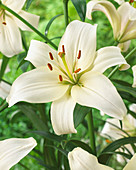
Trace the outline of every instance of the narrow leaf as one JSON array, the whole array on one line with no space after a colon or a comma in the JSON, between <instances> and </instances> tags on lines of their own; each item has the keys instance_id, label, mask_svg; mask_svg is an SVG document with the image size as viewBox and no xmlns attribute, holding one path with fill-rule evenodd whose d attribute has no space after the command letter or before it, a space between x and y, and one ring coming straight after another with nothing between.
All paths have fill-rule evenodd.
<instances>
[{"instance_id":1,"label":"narrow leaf","mask_svg":"<svg viewBox=\"0 0 136 170\"><path fill-rule=\"evenodd\" d=\"M28 10L30 6L33 1L34 0L27 0L26 9L27 10Z\"/></svg>"},{"instance_id":2,"label":"narrow leaf","mask_svg":"<svg viewBox=\"0 0 136 170\"><path fill-rule=\"evenodd\" d=\"M9 61L9 60L10 59L5 56L3 56L2 62L0 70L0 82L5 72L7 65Z\"/></svg>"},{"instance_id":3,"label":"narrow leaf","mask_svg":"<svg viewBox=\"0 0 136 170\"><path fill-rule=\"evenodd\" d=\"M71 0L79 16L83 22L85 21L86 11L86 0Z\"/></svg>"}]
</instances>

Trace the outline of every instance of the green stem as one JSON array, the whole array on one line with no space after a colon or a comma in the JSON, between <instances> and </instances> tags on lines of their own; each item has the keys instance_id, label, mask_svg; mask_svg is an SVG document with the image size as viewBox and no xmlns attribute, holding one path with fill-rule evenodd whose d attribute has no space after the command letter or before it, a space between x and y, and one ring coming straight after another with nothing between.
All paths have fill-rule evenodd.
<instances>
[{"instance_id":1,"label":"green stem","mask_svg":"<svg viewBox=\"0 0 136 170\"><path fill-rule=\"evenodd\" d=\"M23 18L11 9L4 5L0 3L0 8L1 8L5 10L6 10L12 14L20 20L26 25L30 28L42 38L48 42L46 43L48 43L56 49L57 49L57 46L45 36L34 27L28 22Z\"/></svg>"},{"instance_id":2,"label":"green stem","mask_svg":"<svg viewBox=\"0 0 136 170\"><path fill-rule=\"evenodd\" d=\"M118 70L119 66L116 66L108 76L108 78L111 78L116 71ZM125 58L127 60L135 51L136 53L136 47L128 53Z\"/></svg>"},{"instance_id":3,"label":"green stem","mask_svg":"<svg viewBox=\"0 0 136 170\"><path fill-rule=\"evenodd\" d=\"M2 64L0 70L0 81L1 81L4 74L9 61L9 58L5 56L3 56Z\"/></svg>"},{"instance_id":4,"label":"green stem","mask_svg":"<svg viewBox=\"0 0 136 170\"><path fill-rule=\"evenodd\" d=\"M63 0L64 12L65 20L65 24L66 28L69 22L68 19L68 1L70 0Z\"/></svg>"},{"instance_id":5,"label":"green stem","mask_svg":"<svg viewBox=\"0 0 136 170\"><path fill-rule=\"evenodd\" d=\"M90 142L91 148L93 151L94 155L96 155L96 148L95 141L94 128L93 119L92 110L88 113L87 117L88 125L88 129L90 138Z\"/></svg>"}]
</instances>

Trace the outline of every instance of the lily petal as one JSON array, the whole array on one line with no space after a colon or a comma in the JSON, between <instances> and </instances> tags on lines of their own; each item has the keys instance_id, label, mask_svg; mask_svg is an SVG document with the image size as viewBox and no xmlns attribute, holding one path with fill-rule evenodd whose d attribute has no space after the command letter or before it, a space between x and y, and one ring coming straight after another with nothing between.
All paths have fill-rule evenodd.
<instances>
[{"instance_id":1,"label":"lily petal","mask_svg":"<svg viewBox=\"0 0 136 170\"><path fill-rule=\"evenodd\" d=\"M39 18L39 16L32 14L29 13L22 10L18 13L18 14L27 21L33 26L36 28L38 28ZM21 21L15 17L14 18L14 19L19 28L20 28L24 31L28 30L26 31L33 31Z\"/></svg>"},{"instance_id":2,"label":"lily petal","mask_svg":"<svg viewBox=\"0 0 136 170\"><path fill-rule=\"evenodd\" d=\"M80 81L80 86L77 85L73 86L71 93L71 94L75 101L81 105L83 105L96 108L111 116L121 120L126 115L127 111L125 106L122 100L117 91L113 85L108 78L100 73L90 71L81 76Z\"/></svg>"},{"instance_id":3,"label":"lily petal","mask_svg":"<svg viewBox=\"0 0 136 170\"><path fill-rule=\"evenodd\" d=\"M128 65L120 51L121 50L117 47L111 46L113 47L106 47L102 48L97 51L96 59L94 60L94 64L92 65L94 65L92 69L92 71L95 71L103 73L107 68L117 65L124 64L126 65L126 68L129 68L129 65Z\"/></svg>"},{"instance_id":4,"label":"lily petal","mask_svg":"<svg viewBox=\"0 0 136 170\"><path fill-rule=\"evenodd\" d=\"M90 24L81 22L79 21L73 21L68 25L66 30L61 40L59 45L58 52L62 52L62 45L64 45L66 56L66 60L68 61L70 69L73 71L75 64L77 64L77 68L81 68L82 71L88 68L91 64L92 63L95 56L96 48L96 31L97 25L94 25L94 26ZM79 52L80 49L81 51L81 57L79 60L77 59Z\"/></svg>"},{"instance_id":5,"label":"lily petal","mask_svg":"<svg viewBox=\"0 0 136 170\"><path fill-rule=\"evenodd\" d=\"M47 68L45 67L41 67L25 73L18 77L14 82L11 88L11 90L9 96L7 97L7 101L9 104L9 106L11 106L20 101L24 101L32 103L41 103L50 102L54 100L56 100L63 96L67 90L69 86L69 85L60 84L59 81L59 76L57 72L51 71Z\"/></svg>"},{"instance_id":6,"label":"lily petal","mask_svg":"<svg viewBox=\"0 0 136 170\"><path fill-rule=\"evenodd\" d=\"M100 11L104 13L107 17L110 22L113 29L114 37L116 40L118 36L120 31L120 17L116 9L112 3L111 2L100 0L102 1L94 0L89 2L88 1L87 8L86 16L88 19L92 19L91 13L94 11Z\"/></svg>"},{"instance_id":7,"label":"lily petal","mask_svg":"<svg viewBox=\"0 0 136 170\"><path fill-rule=\"evenodd\" d=\"M131 41L132 40L129 40L123 43L119 43L118 46L121 50L122 52L126 52L128 49L130 45Z\"/></svg>"},{"instance_id":8,"label":"lily petal","mask_svg":"<svg viewBox=\"0 0 136 170\"><path fill-rule=\"evenodd\" d=\"M134 154L134 155L124 168L123 170L135 170L136 166L135 167L136 163L135 165L136 159L136 154Z\"/></svg>"},{"instance_id":9,"label":"lily petal","mask_svg":"<svg viewBox=\"0 0 136 170\"><path fill-rule=\"evenodd\" d=\"M2 81L0 84L0 97L4 99L7 97L10 91L11 86L8 84Z\"/></svg>"},{"instance_id":10,"label":"lily petal","mask_svg":"<svg viewBox=\"0 0 136 170\"><path fill-rule=\"evenodd\" d=\"M122 138L124 134L122 131L117 128L117 127L121 128L120 123L118 119L108 118L106 121L106 122L101 132L101 136L108 138L111 138L115 140L116 139ZM115 125L118 127L113 126Z\"/></svg>"},{"instance_id":11,"label":"lily petal","mask_svg":"<svg viewBox=\"0 0 136 170\"><path fill-rule=\"evenodd\" d=\"M23 7L26 1L27 0L1 0L3 4L7 6L16 12L19 12Z\"/></svg>"},{"instance_id":12,"label":"lily petal","mask_svg":"<svg viewBox=\"0 0 136 170\"><path fill-rule=\"evenodd\" d=\"M98 162L97 157L80 148L79 147L75 148L72 152L69 152L68 157L69 162L70 166L70 169L73 170L113 170L113 169L107 166L103 165L99 163Z\"/></svg>"},{"instance_id":13,"label":"lily petal","mask_svg":"<svg viewBox=\"0 0 136 170\"><path fill-rule=\"evenodd\" d=\"M55 59L56 57L57 59L57 51L53 50L51 47L44 43L36 40L32 40L30 44L30 45L27 55L26 60L30 61L35 67L46 66L47 66L47 64L51 62L52 63L54 62L52 61L51 60L49 54L50 51Z\"/></svg>"},{"instance_id":14,"label":"lily petal","mask_svg":"<svg viewBox=\"0 0 136 170\"><path fill-rule=\"evenodd\" d=\"M37 144L35 140L31 137L29 138L24 139L14 138L8 139L1 141L0 142L0 169L3 170L8 170L13 166L16 164L32 150Z\"/></svg>"},{"instance_id":15,"label":"lily petal","mask_svg":"<svg viewBox=\"0 0 136 170\"><path fill-rule=\"evenodd\" d=\"M133 75L133 83L132 87L136 87L136 65L132 67Z\"/></svg>"},{"instance_id":16,"label":"lily petal","mask_svg":"<svg viewBox=\"0 0 136 170\"><path fill-rule=\"evenodd\" d=\"M136 19L136 8L134 8L134 7L130 5L129 18L131 21L135 21Z\"/></svg>"},{"instance_id":17,"label":"lily petal","mask_svg":"<svg viewBox=\"0 0 136 170\"><path fill-rule=\"evenodd\" d=\"M72 98L70 94L67 92L63 97L58 100L57 100L52 103L51 110L51 119L52 125L54 130L57 135L73 133L77 133L76 129L74 127L73 113L76 103Z\"/></svg>"},{"instance_id":18,"label":"lily petal","mask_svg":"<svg viewBox=\"0 0 136 170\"><path fill-rule=\"evenodd\" d=\"M11 57L21 52L22 51L23 51L21 36L20 32L16 24L13 19L7 16L5 16L5 23L7 24L2 24L2 21L0 21L0 51L5 55L8 57Z\"/></svg>"}]
</instances>

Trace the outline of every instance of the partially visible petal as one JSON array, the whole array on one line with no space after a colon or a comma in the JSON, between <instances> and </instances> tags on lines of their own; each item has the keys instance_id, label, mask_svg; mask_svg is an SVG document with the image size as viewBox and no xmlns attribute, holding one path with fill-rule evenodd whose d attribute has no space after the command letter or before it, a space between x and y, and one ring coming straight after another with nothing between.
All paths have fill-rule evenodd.
<instances>
[{"instance_id":1,"label":"partially visible petal","mask_svg":"<svg viewBox=\"0 0 136 170\"><path fill-rule=\"evenodd\" d=\"M73 21L68 25L66 30L61 40L59 45L58 52L62 52L62 45L64 45L65 49L66 56L66 60L68 61L70 69L73 71L74 66L76 65L77 69L80 68L81 68L81 72L82 71L88 68L91 64L95 56L96 48L96 31L97 25L94 25L94 26L90 24L81 22L79 21ZM80 59L77 59L79 52L80 49L81 51L81 55Z\"/></svg>"},{"instance_id":2,"label":"partially visible petal","mask_svg":"<svg viewBox=\"0 0 136 170\"><path fill-rule=\"evenodd\" d=\"M32 150L37 144L35 140L31 137L29 138L24 139L14 138L8 139L1 141L0 142L0 169L3 170L8 170L13 166L16 164Z\"/></svg>"},{"instance_id":3,"label":"partially visible petal","mask_svg":"<svg viewBox=\"0 0 136 170\"><path fill-rule=\"evenodd\" d=\"M120 17L116 9L112 3L110 2L101 0L101 1L96 0L94 1L95 0L88 2L87 7L86 17L89 19L92 19L91 13L94 11L100 11L104 13L107 17L109 21L110 22L113 29L114 37L116 40L118 36L120 31Z\"/></svg>"},{"instance_id":4,"label":"partially visible petal","mask_svg":"<svg viewBox=\"0 0 136 170\"><path fill-rule=\"evenodd\" d=\"M9 104L9 106L11 106L20 101L24 101L32 103L44 103L53 101L58 99L64 95L67 90L69 86L70 85L66 85L59 83L59 76L56 72L52 71L51 71L45 67L41 67L28 72L24 73L15 80L11 88L11 90L9 96L7 97L7 101Z\"/></svg>"},{"instance_id":5,"label":"partially visible petal","mask_svg":"<svg viewBox=\"0 0 136 170\"><path fill-rule=\"evenodd\" d=\"M115 140L123 137L122 134L123 132L117 128L118 127L121 128L120 123L118 119L108 118L106 121L106 122L101 132L101 136L105 137L110 139L111 138ZM116 127L114 126L118 126Z\"/></svg>"},{"instance_id":6,"label":"partially visible petal","mask_svg":"<svg viewBox=\"0 0 136 170\"><path fill-rule=\"evenodd\" d=\"M129 68L129 65L128 65L120 51L121 50L117 47L111 46L113 47L106 47L102 48L97 51L96 60L95 58L93 66L92 71L97 71L103 73L107 68L117 65L124 64L128 66L125 68Z\"/></svg>"},{"instance_id":7,"label":"partially visible petal","mask_svg":"<svg viewBox=\"0 0 136 170\"><path fill-rule=\"evenodd\" d=\"M69 162L70 166L70 169L73 170L113 170L113 169L107 166L103 165L99 163L98 162L97 157L80 148L76 148L71 152L69 152L68 157Z\"/></svg>"},{"instance_id":8,"label":"partially visible petal","mask_svg":"<svg viewBox=\"0 0 136 170\"><path fill-rule=\"evenodd\" d=\"M11 57L21 52L22 51L23 51L21 36L20 32L16 24L13 19L7 16L5 16L5 21L6 25L1 23L4 21L0 21L0 51L5 55L8 57Z\"/></svg>"},{"instance_id":9,"label":"partially visible petal","mask_svg":"<svg viewBox=\"0 0 136 170\"><path fill-rule=\"evenodd\" d=\"M126 52L128 49L130 45L131 41L132 40L129 40L123 43L119 43L118 46L121 50L122 52Z\"/></svg>"},{"instance_id":10,"label":"partially visible petal","mask_svg":"<svg viewBox=\"0 0 136 170\"><path fill-rule=\"evenodd\" d=\"M36 28L38 28L39 18L39 16L26 12L22 10L18 13L18 14L27 21L33 26ZM19 28L20 28L24 31L26 30L29 31L33 31L20 20L15 17L14 18L14 19Z\"/></svg>"},{"instance_id":11,"label":"partially visible petal","mask_svg":"<svg viewBox=\"0 0 136 170\"><path fill-rule=\"evenodd\" d=\"M120 6L123 2L124 4L124 0L115 0Z\"/></svg>"},{"instance_id":12,"label":"partially visible petal","mask_svg":"<svg viewBox=\"0 0 136 170\"><path fill-rule=\"evenodd\" d=\"M26 1L27 0L1 0L3 4L12 9L13 11L18 12L22 9Z\"/></svg>"},{"instance_id":13,"label":"partially visible petal","mask_svg":"<svg viewBox=\"0 0 136 170\"><path fill-rule=\"evenodd\" d=\"M136 65L132 67L133 75L133 83L132 87L134 87L135 89L136 85Z\"/></svg>"},{"instance_id":14,"label":"partially visible petal","mask_svg":"<svg viewBox=\"0 0 136 170\"><path fill-rule=\"evenodd\" d=\"M74 127L73 113L76 103L72 98L70 94L67 92L63 97L58 100L57 100L52 103L51 110L51 119L52 125L54 130L57 135L73 133L76 133L77 132L75 128Z\"/></svg>"},{"instance_id":15,"label":"partially visible petal","mask_svg":"<svg viewBox=\"0 0 136 170\"><path fill-rule=\"evenodd\" d=\"M50 51L55 59L56 59L57 53L58 52L54 50L49 46L47 44L36 40L32 40L30 44L29 51L28 49L27 57L25 59L31 62L35 67L46 66L47 66L48 63L53 63L53 61L51 61L49 54Z\"/></svg>"},{"instance_id":16,"label":"partially visible petal","mask_svg":"<svg viewBox=\"0 0 136 170\"><path fill-rule=\"evenodd\" d=\"M136 113L136 104L131 104L129 107L130 110Z\"/></svg>"},{"instance_id":17,"label":"partially visible petal","mask_svg":"<svg viewBox=\"0 0 136 170\"><path fill-rule=\"evenodd\" d=\"M7 97L10 91L11 86L8 84L2 81L0 83L0 97L4 99Z\"/></svg>"},{"instance_id":18,"label":"partially visible petal","mask_svg":"<svg viewBox=\"0 0 136 170\"><path fill-rule=\"evenodd\" d=\"M136 8L134 8L134 7L130 5L129 18L131 21L135 21L136 19Z\"/></svg>"},{"instance_id":19,"label":"partially visible petal","mask_svg":"<svg viewBox=\"0 0 136 170\"><path fill-rule=\"evenodd\" d=\"M75 101L81 105L83 105L96 108L111 116L121 120L126 115L127 111L122 99L121 98L113 85L108 78L103 75L99 73L90 71L82 75L79 81L80 85L81 86L76 85L72 87L72 91L71 94Z\"/></svg>"},{"instance_id":20,"label":"partially visible petal","mask_svg":"<svg viewBox=\"0 0 136 170\"><path fill-rule=\"evenodd\" d=\"M133 157L131 159L123 169L124 170L135 170L136 168L136 163L135 165L136 161L136 152Z\"/></svg>"}]
</instances>

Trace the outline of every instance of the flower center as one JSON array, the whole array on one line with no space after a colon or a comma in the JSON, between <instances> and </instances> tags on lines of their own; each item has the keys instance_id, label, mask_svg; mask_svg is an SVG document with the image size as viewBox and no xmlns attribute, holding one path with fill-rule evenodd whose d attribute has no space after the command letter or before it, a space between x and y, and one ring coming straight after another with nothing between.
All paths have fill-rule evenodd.
<instances>
[{"instance_id":1,"label":"flower center","mask_svg":"<svg viewBox=\"0 0 136 170\"><path fill-rule=\"evenodd\" d=\"M60 61L54 58L52 53L50 51L49 54L50 60L54 60L57 65L57 66L62 73L58 78L60 82L74 84L79 84L78 79L79 81L79 74L78 74L81 70L81 68L77 68L77 63L78 61L81 57L81 50L79 50L78 55L75 62L73 67L74 67L71 71L70 67L69 62L68 63L66 55L64 45L62 45L62 52L59 52L58 55L61 59L62 61L62 63L58 62ZM49 62L47 65L50 71L53 71L54 70L52 65Z\"/></svg>"}]
</instances>

